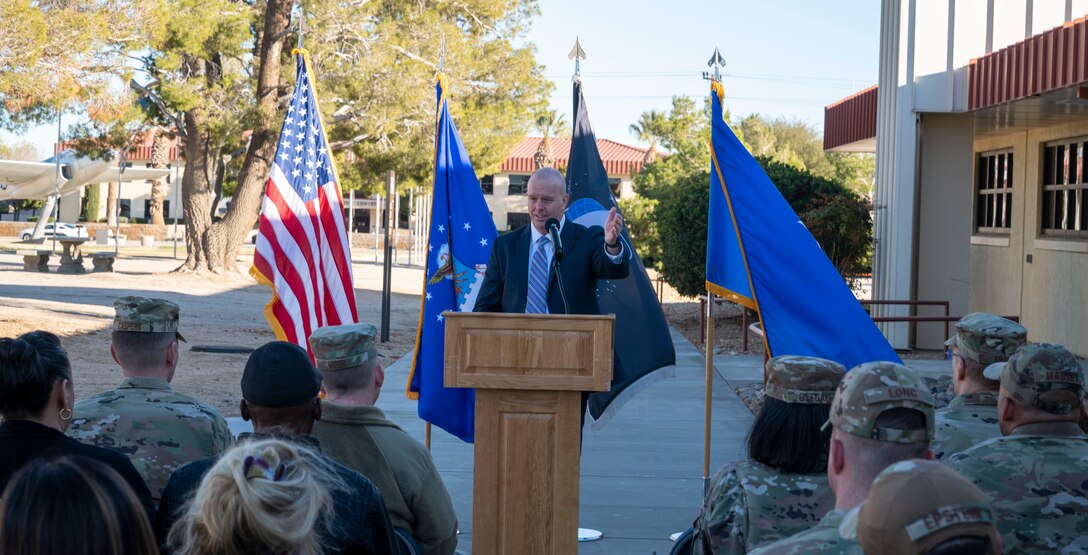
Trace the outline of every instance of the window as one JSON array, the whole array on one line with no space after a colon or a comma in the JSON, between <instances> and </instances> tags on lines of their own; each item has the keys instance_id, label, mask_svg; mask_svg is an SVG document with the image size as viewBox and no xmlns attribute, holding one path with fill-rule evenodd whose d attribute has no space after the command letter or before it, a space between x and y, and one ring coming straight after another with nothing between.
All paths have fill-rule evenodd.
<instances>
[{"instance_id":1,"label":"window","mask_svg":"<svg viewBox=\"0 0 1088 555\"><path fill-rule=\"evenodd\" d=\"M1088 177L1084 169L1084 154L1087 138L1072 139L1045 145L1042 162L1043 168L1043 187L1041 203L1041 230L1043 235L1088 238Z\"/></svg>"},{"instance_id":2,"label":"window","mask_svg":"<svg viewBox=\"0 0 1088 555\"><path fill-rule=\"evenodd\" d=\"M976 176L975 229L977 233L989 233L1006 234L1010 232L1012 215L1013 165L1013 153L1009 150L979 154Z\"/></svg>"},{"instance_id":3,"label":"window","mask_svg":"<svg viewBox=\"0 0 1088 555\"><path fill-rule=\"evenodd\" d=\"M526 193L528 181L530 176L528 175L509 175L509 186L508 195L522 195Z\"/></svg>"},{"instance_id":4,"label":"window","mask_svg":"<svg viewBox=\"0 0 1088 555\"><path fill-rule=\"evenodd\" d=\"M511 230L519 228L529 224L530 222L530 217L528 213L512 213L507 213L507 229Z\"/></svg>"},{"instance_id":5,"label":"window","mask_svg":"<svg viewBox=\"0 0 1088 555\"><path fill-rule=\"evenodd\" d=\"M614 198L618 200L621 196L620 192L621 178L608 178L608 184Z\"/></svg>"},{"instance_id":6,"label":"window","mask_svg":"<svg viewBox=\"0 0 1088 555\"><path fill-rule=\"evenodd\" d=\"M494 175L486 175L480 180L481 188L484 194L493 194L493 189Z\"/></svg>"}]
</instances>

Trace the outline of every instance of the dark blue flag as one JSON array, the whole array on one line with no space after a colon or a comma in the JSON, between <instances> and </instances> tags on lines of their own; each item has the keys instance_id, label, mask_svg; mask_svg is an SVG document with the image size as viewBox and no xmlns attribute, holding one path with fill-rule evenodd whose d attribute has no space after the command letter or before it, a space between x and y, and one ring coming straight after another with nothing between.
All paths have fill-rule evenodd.
<instances>
[{"instance_id":1,"label":"dark blue flag","mask_svg":"<svg viewBox=\"0 0 1088 555\"><path fill-rule=\"evenodd\" d=\"M444 79L440 73L437 86L438 109L433 200L421 314L412 370L408 382L408 397L418 400L418 413L421 418L468 442L473 442L475 397L472 389L448 388L443 386L445 322L442 313L446 311L471 312L483 280L492 245L497 233L478 180L448 110Z\"/></svg>"},{"instance_id":2,"label":"dark blue flag","mask_svg":"<svg viewBox=\"0 0 1088 555\"><path fill-rule=\"evenodd\" d=\"M625 256L632 258L630 276L621 280L603 280L598 282L598 303L603 314L616 314L614 367L611 391L591 394L588 406L591 426L597 427L633 395L666 374L657 370L675 365L675 353L667 323L642 262L633 249L629 235L625 226L621 238ZM611 208L618 207L608 183L608 177L600 156L585 104L580 80L576 79L573 92L575 119L566 179L571 201L565 215L576 223L588 227L602 227Z\"/></svg>"},{"instance_id":3,"label":"dark blue flag","mask_svg":"<svg viewBox=\"0 0 1088 555\"><path fill-rule=\"evenodd\" d=\"M758 163L736 137L724 120L722 106L723 89L720 83L712 83L712 158L706 268L707 290L757 311L762 323L768 356L795 355L816 356L836 361L849 368L873 360L901 361L802 222Z\"/></svg>"}]
</instances>

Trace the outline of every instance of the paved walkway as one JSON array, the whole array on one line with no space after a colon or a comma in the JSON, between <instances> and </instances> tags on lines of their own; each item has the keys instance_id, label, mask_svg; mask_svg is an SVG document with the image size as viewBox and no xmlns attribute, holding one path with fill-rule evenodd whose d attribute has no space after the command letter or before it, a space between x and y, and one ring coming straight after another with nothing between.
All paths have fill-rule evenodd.
<instances>
[{"instance_id":1,"label":"paved walkway","mask_svg":"<svg viewBox=\"0 0 1088 555\"><path fill-rule=\"evenodd\" d=\"M579 545L579 554L667 554L673 545L668 536L691 525L702 497L703 415L705 364L702 354L683 336L673 331L677 360L675 376L656 382L630 401L601 431L585 431L581 471L580 526L602 530L604 539ZM715 360L712 430L711 474L722 465L743 456L745 439L753 418L733 392L738 386L762 380L762 357L755 355L716 355ZM454 502L461 528L459 549L471 553L472 483L473 447L435 428L432 445L433 456ZM390 418L422 442L425 432L423 423L416 415L415 402L407 400L401 390L409 372L410 357L404 357L386 371L386 387L378 404ZM909 365L930 376L947 372L947 361L908 361ZM246 430L249 424L233 417L230 424L235 433Z\"/></svg>"}]
</instances>

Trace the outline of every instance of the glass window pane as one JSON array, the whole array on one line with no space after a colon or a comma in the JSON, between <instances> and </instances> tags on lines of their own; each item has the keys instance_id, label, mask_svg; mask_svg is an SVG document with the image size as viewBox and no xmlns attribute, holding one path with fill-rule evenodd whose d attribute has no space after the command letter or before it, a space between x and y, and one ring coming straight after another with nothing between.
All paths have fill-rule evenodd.
<instances>
[{"instance_id":1,"label":"glass window pane","mask_svg":"<svg viewBox=\"0 0 1088 555\"><path fill-rule=\"evenodd\" d=\"M1012 188L1013 184L1013 153L1009 151L1009 155L1005 155L1005 187Z\"/></svg>"},{"instance_id":2,"label":"glass window pane","mask_svg":"<svg viewBox=\"0 0 1088 555\"><path fill-rule=\"evenodd\" d=\"M1053 172L1054 147L1048 146L1044 148L1044 152L1042 160L1043 172L1043 184L1054 184Z\"/></svg>"},{"instance_id":3,"label":"glass window pane","mask_svg":"<svg viewBox=\"0 0 1088 555\"><path fill-rule=\"evenodd\" d=\"M1077 191L1071 190L1064 191L1065 201L1065 209L1064 213L1065 219L1063 229L1071 230L1076 229L1076 225L1075 219L1077 211L1076 204L1077 195L1076 194Z\"/></svg>"},{"instance_id":4,"label":"glass window pane","mask_svg":"<svg viewBox=\"0 0 1088 555\"><path fill-rule=\"evenodd\" d=\"M1079 224L1078 228L1083 231L1088 230L1088 190L1083 190L1079 190L1080 198Z\"/></svg>"},{"instance_id":5,"label":"glass window pane","mask_svg":"<svg viewBox=\"0 0 1088 555\"><path fill-rule=\"evenodd\" d=\"M1003 227L1007 228L1011 228L1012 210L1012 193L1004 193L1004 206L1005 210L1004 215Z\"/></svg>"},{"instance_id":6,"label":"glass window pane","mask_svg":"<svg viewBox=\"0 0 1088 555\"><path fill-rule=\"evenodd\" d=\"M1048 230L1053 228L1053 191L1044 191L1042 198L1042 230Z\"/></svg>"}]
</instances>

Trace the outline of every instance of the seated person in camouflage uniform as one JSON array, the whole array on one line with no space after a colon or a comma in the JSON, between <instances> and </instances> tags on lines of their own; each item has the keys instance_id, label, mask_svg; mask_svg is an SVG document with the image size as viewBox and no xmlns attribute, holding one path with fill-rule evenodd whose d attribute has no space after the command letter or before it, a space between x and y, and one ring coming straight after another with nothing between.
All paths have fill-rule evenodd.
<instances>
[{"instance_id":1,"label":"seated person in camouflage uniform","mask_svg":"<svg viewBox=\"0 0 1088 555\"><path fill-rule=\"evenodd\" d=\"M1015 322L986 313L972 313L962 318L956 325L957 333L946 342L952 365L952 383L956 396L946 407L937 411L935 415L936 424L933 448L936 458L941 459L1001 434L998 427L997 404L999 383L983 377L983 370L988 364L1004 361L1026 342L1027 330Z\"/></svg>"},{"instance_id":2,"label":"seated person in camouflage uniform","mask_svg":"<svg viewBox=\"0 0 1088 555\"><path fill-rule=\"evenodd\" d=\"M319 442L309 435L315 422L322 417L322 404L319 395L322 379L311 361L308 352L292 342L273 341L255 350L247 360L240 383L242 398L239 408L242 418L253 423L253 433L239 434L238 443L274 439L289 442L314 465L325 468L323 484L328 490L332 507L319 532L321 553L336 554L395 554L400 552L389 516L380 492L368 479L323 454ZM209 457L185 465L171 475L156 516L155 531L160 542L170 541L163 553L175 551L185 536L181 528L187 527L192 513L186 505L199 502L198 490L206 490L201 483L217 463L218 457ZM259 547L244 545L230 553L266 553ZM201 518L197 518L201 523L223 524ZM222 551L212 549L198 553Z\"/></svg>"},{"instance_id":3,"label":"seated person in camouflage uniform","mask_svg":"<svg viewBox=\"0 0 1088 555\"><path fill-rule=\"evenodd\" d=\"M322 375L326 394L321 420L314 423L312 435L319 440L326 455L369 478L381 492L394 526L412 537L422 555L450 555L457 546L457 518L451 499L427 449L386 417L375 404L380 394L385 375L375 345L376 328L368 323L321 327L310 336L309 343L318 369Z\"/></svg>"},{"instance_id":4,"label":"seated person in camouflage uniform","mask_svg":"<svg viewBox=\"0 0 1088 555\"><path fill-rule=\"evenodd\" d=\"M112 449L128 456L143 477L157 504L171 473L184 464L221 453L232 441L227 422L215 408L196 399L172 390L170 383L175 374L180 355L179 308L175 303L161 299L127 296L114 300L115 313L110 351L125 377L117 388L88 398L76 404L68 435L84 443Z\"/></svg>"},{"instance_id":5,"label":"seated person in camouflage uniform","mask_svg":"<svg viewBox=\"0 0 1088 555\"><path fill-rule=\"evenodd\" d=\"M842 365L822 358L795 356L778 356L768 360L764 403L749 433L748 442L749 459L726 464L714 477L698 518L694 523L693 554L729 554L742 553L759 546L810 528L834 505L834 498L827 484L826 467L830 430L821 431L820 427L827 419L832 398L846 371Z\"/></svg>"},{"instance_id":6,"label":"seated person in camouflage uniform","mask_svg":"<svg viewBox=\"0 0 1088 555\"><path fill-rule=\"evenodd\" d=\"M806 553L862 554L862 550L856 539L843 539L839 529L846 514L864 500L875 477L892 463L917 458L933 459L929 446L933 433L933 396L914 371L898 363L879 361L862 364L849 371L834 395L828 423L833 429L827 464L828 482L835 496L835 506L811 529L759 548L753 554L783 554Z\"/></svg>"},{"instance_id":7,"label":"seated person in camouflage uniform","mask_svg":"<svg viewBox=\"0 0 1088 555\"><path fill-rule=\"evenodd\" d=\"M847 514L839 530L845 538L857 538L866 553L886 555L1001 555L1001 540L993 513L985 494L967 479L939 462L916 459L893 464L883 471L874 482L864 503Z\"/></svg>"},{"instance_id":8,"label":"seated person in camouflage uniform","mask_svg":"<svg viewBox=\"0 0 1088 555\"><path fill-rule=\"evenodd\" d=\"M948 458L945 463L971 480L988 495L996 516L1006 553L1088 553L1088 437L1077 424L1085 394L1085 374L1075 357L1061 345L1039 343L1022 346L1007 362L988 366L984 375L1001 383L998 407L1002 437L989 440Z\"/></svg>"}]
</instances>

